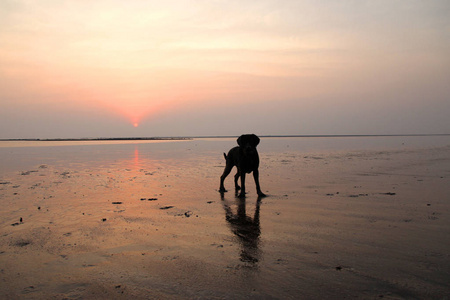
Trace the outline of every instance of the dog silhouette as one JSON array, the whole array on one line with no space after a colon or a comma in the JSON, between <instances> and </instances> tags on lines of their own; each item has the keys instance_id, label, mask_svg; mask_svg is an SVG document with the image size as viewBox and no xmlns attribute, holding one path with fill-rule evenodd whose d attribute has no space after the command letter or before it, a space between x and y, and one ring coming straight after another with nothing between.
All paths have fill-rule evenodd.
<instances>
[{"instance_id":1,"label":"dog silhouette","mask_svg":"<svg viewBox=\"0 0 450 300\"><path fill-rule=\"evenodd\" d=\"M226 154L224 153L226 164L224 171L220 178L220 187L219 192L223 193L227 191L224 186L224 181L235 165L237 169L237 172L234 177L236 194L239 189L240 191L239 197L245 197L245 179L247 173L253 173L255 183L258 196L262 197L267 196L260 190L259 175L259 156L256 148L260 141L259 137L254 134L243 134L237 140L238 146L233 148ZM241 186L238 185L239 178L241 178Z\"/></svg>"}]
</instances>

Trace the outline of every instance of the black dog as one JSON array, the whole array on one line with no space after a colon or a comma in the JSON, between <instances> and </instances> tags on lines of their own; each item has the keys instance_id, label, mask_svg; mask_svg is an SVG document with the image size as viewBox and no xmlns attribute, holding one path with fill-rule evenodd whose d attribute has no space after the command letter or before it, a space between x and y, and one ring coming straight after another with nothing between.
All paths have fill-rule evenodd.
<instances>
[{"instance_id":1,"label":"black dog","mask_svg":"<svg viewBox=\"0 0 450 300\"><path fill-rule=\"evenodd\" d=\"M231 171L234 165L237 167L237 172L234 178L235 186L236 191L241 189L239 197L245 197L245 174L253 172L254 179L258 196L262 197L267 196L260 190L259 177L259 156L256 148L260 141L260 140L255 134L247 134L245 135L241 135L237 140L238 146L231 149L228 153L228 155L224 154L226 161L226 165L223 173L220 179L220 187L219 192L223 193L226 192L224 185L224 181ZM238 182L239 177L241 177L241 187L239 187Z\"/></svg>"}]
</instances>

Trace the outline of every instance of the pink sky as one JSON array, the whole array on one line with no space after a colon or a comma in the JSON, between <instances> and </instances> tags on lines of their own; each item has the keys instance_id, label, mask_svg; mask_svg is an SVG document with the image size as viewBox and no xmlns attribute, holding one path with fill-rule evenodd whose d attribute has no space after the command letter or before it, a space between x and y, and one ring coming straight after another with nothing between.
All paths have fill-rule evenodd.
<instances>
[{"instance_id":1,"label":"pink sky","mask_svg":"<svg viewBox=\"0 0 450 300\"><path fill-rule=\"evenodd\" d=\"M133 136L236 135L246 132L261 134L357 134L450 133L450 2L442 1L196 1L19 1L0 2L0 138L97 137Z\"/></svg>"}]
</instances>

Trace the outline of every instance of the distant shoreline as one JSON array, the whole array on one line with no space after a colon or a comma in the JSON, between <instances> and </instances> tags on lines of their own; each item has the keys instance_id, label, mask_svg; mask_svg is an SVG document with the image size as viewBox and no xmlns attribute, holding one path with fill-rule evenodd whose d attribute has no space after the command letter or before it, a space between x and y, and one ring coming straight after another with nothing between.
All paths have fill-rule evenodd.
<instances>
[{"instance_id":1,"label":"distant shoreline","mask_svg":"<svg viewBox=\"0 0 450 300\"><path fill-rule=\"evenodd\" d=\"M136 137L133 137L129 138L62 138L40 139L0 139L0 141L49 141L53 142L58 141L66 142L67 141L123 141L146 140L192 140L192 138L186 137Z\"/></svg>"},{"instance_id":2,"label":"distant shoreline","mask_svg":"<svg viewBox=\"0 0 450 300\"><path fill-rule=\"evenodd\" d=\"M361 135L355 134L338 134L332 135L334 134L314 135L257 135L261 138L290 138L295 137L310 138L333 137L397 137L412 136L410 137L417 136L450 136L450 132L449 134L359 134ZM193 139L198 138L235 138L239 136L191 136L193 137L188 137Z\"/></svg>"},{"instance_id":3,"label":"distant shoreline","mask_svg":"<svg viewBox=\"0 0 450 300\"><path fill-rule=\"evenodd\" d=\"M7 139L0 139L0 141L44 141L55 142L62 141L60 142L73 141L131 141L140 140L145 141L150 140L163 141L167 140L169 141L201 139L202 138L234 138L238 137L237 135L235 136L198 136L176 137L125 137L103 138L51 138L47 139L29 138ZM359 134L350 134L334 135L329 134L325 135L259 135L259 137L264 138L290 138L294 137L311 138L328 138L351 137L393 137L436 136L450 136L450 134Z\"/></svg>"}]
</instances>

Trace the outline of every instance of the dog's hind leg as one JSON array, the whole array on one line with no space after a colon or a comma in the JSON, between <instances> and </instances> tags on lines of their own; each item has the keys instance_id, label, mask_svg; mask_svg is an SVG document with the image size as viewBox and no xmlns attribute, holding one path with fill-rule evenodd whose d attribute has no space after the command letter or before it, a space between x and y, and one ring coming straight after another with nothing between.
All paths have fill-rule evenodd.
<instances>
[{"instance_id":1,"label":"dog's hind leg","mask_svg":"<svg viewBox=\"0 0 450 300\"><path fill-rule=\"evenodd\" d=\"M233 165L229 163L228 159L223 173L220 178L220 185L219 192L223 193L227 191L224 186L224 181L227 176L228 176L231 171L233 167Z\"/></svg>"},{"instance_id":2,"label":"dog's hind leg","mask_svg":"<svg viewBox=\"0 0 450 300\"><path fill-rule=\"evenodd\" d=\"M236 192L238 190L240 190L240 185L239 187L238 182L240 175L240 171L238 170L234 177L235 188Z\"/></svg>"}]
</instances>

